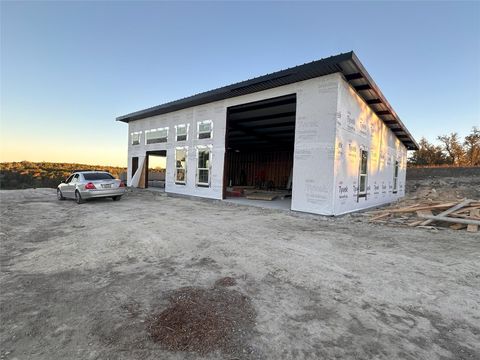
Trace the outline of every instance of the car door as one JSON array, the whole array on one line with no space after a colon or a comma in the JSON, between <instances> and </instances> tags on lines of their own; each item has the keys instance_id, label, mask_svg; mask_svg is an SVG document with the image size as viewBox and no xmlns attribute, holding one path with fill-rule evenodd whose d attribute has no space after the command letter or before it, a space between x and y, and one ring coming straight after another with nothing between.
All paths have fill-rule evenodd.
<instances>
[{"instance_id":1,"label":"car door","mask_svg":"<svg viewBox=\"0 0 480 360\"><path fill-rule=\"evenodd\" d=\"M76 187L79 181L79 174L75 174L69 184L68 183L69 189L69 196L73 198L75 198L75 193Z\"/></svg>"},{"instance_id":2,"label":"car door","mask_svg":"<svg viewBox=\"0 0 480 360\"><path fill-rule=\"evenodd\" d=\"M74 176L72 173L60 186L60 189L64 197L71 197L70 191L69 190L70 184Z\"/></svg>"}]
</instances>

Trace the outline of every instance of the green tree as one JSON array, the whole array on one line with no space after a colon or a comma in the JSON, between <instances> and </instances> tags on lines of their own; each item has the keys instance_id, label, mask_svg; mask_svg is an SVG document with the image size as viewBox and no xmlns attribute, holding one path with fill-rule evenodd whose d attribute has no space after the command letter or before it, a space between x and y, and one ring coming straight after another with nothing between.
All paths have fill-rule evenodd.
<instances>
[{"instance_id":1,"label":"green tree","mask_svg":"<svg viewBox=\"0 0 480 360\"><path fill-rule=\"evenodd\" d=\"M441 146L436 145L429 143L426 138L422 137L419 142L419 150L413 152L413 153L409 160L409 165L441 165L450 163L448 159L443 152Z\"/></svg>"}]
</instances>

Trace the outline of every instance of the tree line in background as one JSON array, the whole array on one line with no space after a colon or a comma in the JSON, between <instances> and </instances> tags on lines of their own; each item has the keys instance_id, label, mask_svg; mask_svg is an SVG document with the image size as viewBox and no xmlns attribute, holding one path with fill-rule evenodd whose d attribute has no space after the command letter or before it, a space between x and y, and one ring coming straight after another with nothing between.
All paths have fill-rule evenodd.
<instances>
[{"instance_id":1,"label":"tree line in background","mask_svg":"<svg viewBox=\"0 0 480 360\"><path fill-rule=\"evenodd\" d=\"M126 168L117 167L94 165L63 163L35 162L21 161L23 162L8 162L0 163L0 189L11 189L38 188L42 187L55 188L75 170L98 170L107 171L119 179L121 173L125 172Z\"/></svg>"},{"instance_id":2,"label":"tree line in background","mask_svg":"<svg viewBox=\"0 0 480 360\"><path fill-rule=\"evenodd\" d=\"M462 166L480 166L480 128L474 126L471 133L462 140L457 133L452 133L448 135L437 136L437 140L441 143L438 146L428 142L425 138L421 138L419 142L419 150L413 152L408 161L409 166L434 166L439 165Z\"/></svg>"}]
</instances>

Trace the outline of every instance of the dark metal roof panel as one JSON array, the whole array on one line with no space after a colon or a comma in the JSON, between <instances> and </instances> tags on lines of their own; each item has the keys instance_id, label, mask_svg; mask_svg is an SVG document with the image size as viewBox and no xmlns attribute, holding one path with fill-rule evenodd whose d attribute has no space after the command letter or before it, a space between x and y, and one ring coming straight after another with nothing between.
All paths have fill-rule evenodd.
<instances>
[{"instance_id":1,"label":"dark metal roof panel","mask_svg":"<svg viewBox=\"0 0 480 360\"><path fill-rule=\"evenodd\" d=\"M334 56L302 65L290 68L244 81L212 90L174 101L128 114L117 118L118 121L127 122L153 116L171 112L190 107L238 96L244 95L277 87L341 71L337 66L334 71L328 66L330 63L334 65L341 61L348 60L353 53L351 52Z\"/></svg>"},{"instance_id":2,"label":"dark metal roof panel","mask_svg":"<svg viewBox=\"0 0 480 360\"><path fill-rule=\"evenodd\" d=\"M418 145L399 118L378 87L360 62L356 55L352 51L283 70L258 77L198 94L160 105L117 117L116 121L128 122L175 111L216 101L253 93L306 80L339 72L343 74L346 81L351 84L365 101L374 100L377 106L372 108L388 127L395 128L400 127L409 137L400 139L410 151L418 149ZM389 121L393 117L394 121Z\"/></svg>"}]
</instances>

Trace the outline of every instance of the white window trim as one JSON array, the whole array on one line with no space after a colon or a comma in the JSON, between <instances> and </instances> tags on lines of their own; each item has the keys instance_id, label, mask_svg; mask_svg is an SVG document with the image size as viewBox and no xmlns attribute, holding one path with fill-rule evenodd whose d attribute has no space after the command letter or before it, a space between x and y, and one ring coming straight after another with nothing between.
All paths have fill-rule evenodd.
<instances>
[{"instance_id":1,"label":"white window trim","mask_svg":"<svg viewBox=\"0 0 480 360\"><path fill-rule=\"evenodd\" d=\"M130 142L132 146L136 146L141 144L141 137L142 131L136 131L138 132L133 132L129 135L131 135L131 140ZM133 136L135 135L139 135L138 143L134 144L133 141Z\"/></svg>"},{"instance_id":2,"label":"white window trim","mask_svg":"<svg viewBox=\"0 0 480 360\"><path fill-rule=\"evenodd\" d=\"M202 187L210 187L211 177L212 152L212 147L210 146L197 146L196 151L196 185ZM198 165L199 157L199 153L202 151L208 151L209 155L209 164L207 168L199 168ZM199 180L199 176L200 170L207 170L208 172L208 181L207 183L201 182Z\"/></svg>"},{"instance_id":3,"label":"white window trim","mask_svg":"<svg viewBox=\"0 0 480 360\"><path fill-rule=\"evenodd\" d=\"M163 128L159 128L147 130L145 132L145 145L151 145L155 144L168 142L169 128L170 127L161 127ZM152 132L161 131L163 130L166 130L167 133L165 139L167 140L164 142L160 142L156 143L148 144L148 138L147 134ZM163 137L159 137L161 138L154 138L157 139L163 139Z\"/></svg>"},{"instance_id":4,"label":"white window trim","mask_svg":"<svg viewBox=\"0 0 480 360\"><path fill-rule=\"evenodd\" d=\"M174 157L175 155L174 161L175 165L174 180L175 184L186 185L187 179L187 175L188 155L188 147L186 146L184 147L176 147ZM184 150L185 152L185 166L186 167L182 168L177 167L177 150ZM183 181L177 180L177 171L180 169L184 170L184 179Z\"/></svg>"},{"instance_id":5,"label":"white window trim","mask_svg":"<svg viewBox=\"0 0 480 360\"><path fill-rule=\"evenodd\" d=\"M186 123L188 124L181 124L175 125L175 141L179 142L188 141L189 135L189 128L190 124ZM184 140L178 140L178 129L182 127L185 127L186 129L186 139Z\"/></svg>"},{"instance_id":6,"label":"white window trim","mask_svg":"<svg viewBox=\"0 0 480 360\"><path fill-rule=\"evenodd\" d=\"M369 153L367 150L361 149L360 150L359 173L358 182L358 197L366 197L367 193L368 170L368 165ZM367 155L366 160L366 168L365 173L362 173L362 155L364 151ZM365 179L365 187L364 191L361 191L361 178L364 177Z\"/></svg>"},{"instance_id":7,"label":"white window trim","mask_svg":"<svg viewBox=\"0 0 480 360\"><path fill-rule=\"evenodd\" d=\"M213 137L213 121L211 120L205 120L197 122L197 139L199 140L208 139L212 139ZM210 131L200 131L200 125L206 124L209 123L210 125ZM210 137L206 138L200 138L200 134L204 134L205 133L209 133L210 135Z\"/></svg>"}]
</instances>

